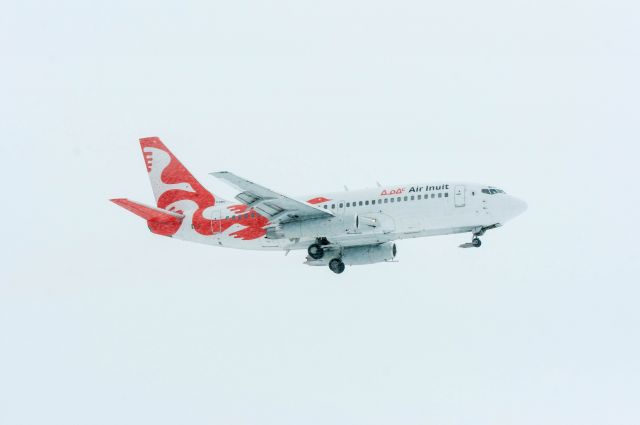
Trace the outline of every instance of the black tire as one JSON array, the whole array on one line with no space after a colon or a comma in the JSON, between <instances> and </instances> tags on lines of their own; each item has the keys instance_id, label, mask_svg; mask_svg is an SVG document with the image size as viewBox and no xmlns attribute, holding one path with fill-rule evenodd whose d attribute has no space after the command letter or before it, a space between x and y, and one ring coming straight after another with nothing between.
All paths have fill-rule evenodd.
<instances>
[{"instance_id":1,"label":"black tire","mask_svg":"<svg viewBox=\"0 0 640 425\"><path fill-rule=\"evenodd\" d=\"M345 269L345 265L340 259L336 258L334 259L333 259L329 262L329 266L330 270L337 274L341 274Z\"/></svg>"},{"instance_id":2,"label":"black tire","mask_svg":"<svg viewBox=\"0 0 640 425\"><path fill-rule=\"evenodd\" d=\"M476 237L472 241L472 245L477 248L481 246L481 244L482 244L480 239Z\"/></svg>"},{"instance_id":3,"label":"black tire","mask_svg":"<svg viewBox=\"0 0 640 425\"><path fill-rule=\"evenodd\" d=\"M317 260L323 258L324 254L324 250L320 244L314 243L308 247L308 253L311 258Z\"/></svg>"}]
</instances>

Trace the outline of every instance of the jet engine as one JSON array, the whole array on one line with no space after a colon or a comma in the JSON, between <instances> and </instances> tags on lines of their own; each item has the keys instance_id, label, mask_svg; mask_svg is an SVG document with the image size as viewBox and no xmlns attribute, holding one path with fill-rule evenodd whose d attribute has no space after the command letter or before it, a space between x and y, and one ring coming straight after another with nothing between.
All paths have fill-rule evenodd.
<instances>
[{"instance_id":1,"label":"jet engine","mask_svg":"<svg viewBox=\"0 0 640 425\"><path fill-rule=\"evenodd\" d=\"M369 264L393 260L397 253L397 249L395 243L391 242L387 242L379 245L370 245L351 247L346 247L343 249L342 258L343 263L347 265L360 265Z\"/></svg>"},{"instance_id":2,"label":"jet engine","mask_svg":"<svg viewBox=\"0 0 640 425\"><path fill-rule=\"evenodd\" d=\"M359 227L359 219L357 214L337 217L317 219L313 219L288 223L285 223L277 227L267 229L266 239L277 239L286 238L290 239L299 238L314 238L323 237L330 235L356 233Z\"/></svg>"}]
</instances>

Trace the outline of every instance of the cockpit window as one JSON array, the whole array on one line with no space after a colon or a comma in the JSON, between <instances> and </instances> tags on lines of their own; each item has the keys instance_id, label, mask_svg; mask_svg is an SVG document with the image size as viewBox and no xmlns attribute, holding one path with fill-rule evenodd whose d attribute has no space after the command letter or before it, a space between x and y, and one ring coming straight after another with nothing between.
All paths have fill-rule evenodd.
<instances>
[{"instance_id":1,"label":"cockpit window","mask_svg":"<svg viewBox=\"0 0 640 425\"><path fill-rule=\"evenodd\" d=\"M491 187L487 188L485 188L481 189L482 193L494 195L495 194L502 194L506 193L502 190L497 188Z\"/></svg>"}]
</instances>

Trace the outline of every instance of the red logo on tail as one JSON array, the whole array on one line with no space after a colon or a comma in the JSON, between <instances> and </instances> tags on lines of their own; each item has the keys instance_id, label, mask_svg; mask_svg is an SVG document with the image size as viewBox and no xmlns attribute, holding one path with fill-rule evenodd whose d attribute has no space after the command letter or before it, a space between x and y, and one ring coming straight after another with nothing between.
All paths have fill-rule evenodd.
<instances>
[{"instance_id":1,"label":"red logo on tail","mask_svg":"<svg viewBox=\"0 0 640 425\"><path fill-rule=\"evenodd\" d=\"M157 207L173 211L175 207L168 207L174 203L180 201L192 201L197 205L197 209L193 212L192 223L194 230L202 235L209 236L226 230L236 223L246 227L230 235L234 237L247 240L263 237L266 231L263 227L268 224L268 219L259 215L254 210L250 214L238 215L236 220L229 219L213 220L203 217L204 210L215 206L215 197L195 179L195 178L171 152L158 137L139 139L148 173L160 171L154 169L153 149L161 150L168 155L170 159L169 163L160 173L160 182L167 186L183 184L190 186L193 191L182 189L169 188L158 196ZM236 208L236 212L245 211L247 207L243 205L238 205L229 208ZM171 236L177 232L179 228L171 229L171 234L166 234L168 229L164 228L162 233Z\"/></svg>"}]
</instances>

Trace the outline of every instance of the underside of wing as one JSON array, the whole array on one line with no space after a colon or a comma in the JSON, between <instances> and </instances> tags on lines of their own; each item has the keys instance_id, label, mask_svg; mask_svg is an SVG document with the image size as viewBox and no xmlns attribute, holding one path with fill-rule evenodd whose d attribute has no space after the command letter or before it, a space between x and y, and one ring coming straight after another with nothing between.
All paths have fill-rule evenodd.
<instances>
[{"instance_id":1,"label":"underside of wing","mask_svg":"<svg viewBox=\"0 0 640 425\"><path fill-rule=\"evenodd\" d=\"M214 176L224 181L241 191L235 198L267 218L272 222L284 223L294 221L300 221L319 218L331 218L335 214L305 202L299 201L283 195L226 171L210 173Z\"/></svg>"}]
</instances>

